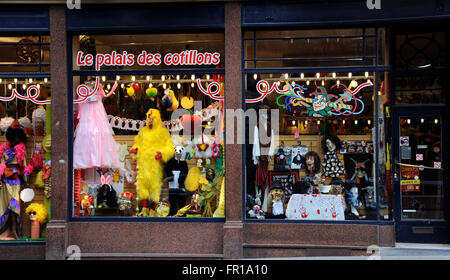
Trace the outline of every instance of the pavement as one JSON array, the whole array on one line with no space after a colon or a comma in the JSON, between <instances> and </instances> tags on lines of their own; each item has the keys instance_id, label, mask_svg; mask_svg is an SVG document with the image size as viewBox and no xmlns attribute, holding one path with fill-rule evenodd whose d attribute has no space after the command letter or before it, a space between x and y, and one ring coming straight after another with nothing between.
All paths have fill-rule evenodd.
<instances>
[{"instance_id":1,"label":"pavement","mask_svg":"<svg viewBox=\"0 0 450 280\"><path fill-rule=\"evenodd\" d=\"M396 247L376 247L372 248L374 253L369 256L325 256L282 258L264 258L264 260L340 260L450 260L450 244L433 244L411 243L396 243Z\"/></svg>"}]
</instances>

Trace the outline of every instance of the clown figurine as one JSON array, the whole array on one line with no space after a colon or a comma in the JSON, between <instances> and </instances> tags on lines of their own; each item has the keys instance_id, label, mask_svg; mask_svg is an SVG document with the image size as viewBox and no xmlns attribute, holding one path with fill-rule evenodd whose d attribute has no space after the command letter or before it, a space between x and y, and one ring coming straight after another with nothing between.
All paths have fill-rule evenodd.
<instances>
[{"instance_id":1,"label":"clown figurine","mask_svg":"<svg viewBox=\"0 0 450 280\"><path fill-rule=\"evenodd\" d=\"M141 129L135 139L135 143L129 153L133 155L137 155L137 179L138 197L142 202L142 208L138 216L150 216L149 204L149 200L157 204L160 200L160 197L164 174L164 164L174 156L174 146L169 131L162 126L160 111L156 109L150 109L146 115L146 119L147 125Z\"/></svg>"}]
</instances>

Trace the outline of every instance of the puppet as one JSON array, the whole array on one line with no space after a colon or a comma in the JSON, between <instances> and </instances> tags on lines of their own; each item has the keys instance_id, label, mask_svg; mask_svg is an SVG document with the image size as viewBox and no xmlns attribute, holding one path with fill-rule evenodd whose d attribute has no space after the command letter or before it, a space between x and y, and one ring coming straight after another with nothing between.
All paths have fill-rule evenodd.
<instances>
[{"instance_id":1,"label":"puppet","mask_svg":"<svg viewBox=\"0 0 450 280\"><path fill-rule=\"evenodd\" d=\"M26 136L23 128L17 120L14 120L6 132L6 136L7 142L0 146L0 176L1 180L0 184L0 234L4 232L3 238L8 239L13 238L18 239L21 235L21 221L20 198L20 188L24 181L27 183L29 176L33 171L33 167L31 164L27 165L26 158L26 149L25 144Z\"/></svg>"},{"instance_id":2,"label":"puppet","mask_svg":"<svg viewBox=\"0 0 450 280\"><path fill-rule=\"evenodd\" d=\"M156 109L150 109L146 114L147 125L141 129L135 139L135 143L129 153L137 156L138 169L137 184L139 198L142 202L142 209L138 216L150 216L148 200L158 203L160 199L161 190L163 181L164 171L164 163L174 156L174 146L168 130L162 126L160 111Z\"/></svg>"}]
</instances>

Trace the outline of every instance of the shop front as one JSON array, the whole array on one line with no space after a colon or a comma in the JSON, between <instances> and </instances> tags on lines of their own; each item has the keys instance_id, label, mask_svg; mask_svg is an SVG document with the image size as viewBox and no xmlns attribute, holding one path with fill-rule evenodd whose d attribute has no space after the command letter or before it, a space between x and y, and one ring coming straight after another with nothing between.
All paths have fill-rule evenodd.
<instances>
[{"instance_id":1,"label":"shop front","mask_svg":"<svg viewBox=\"0 0 450 280\"><path fill-rule=\"evenodd\" d=\"M0 77L5 90L2 105L13 108L1 118L19 118L45 108L47 129L40 134L35 126L25 142L28 152L26 162L32 162L34 147L51 134L51 147L41 153L52 159L51 180L43 181L44 189L37 178L46 170L33 170L30 183L24 183L20 190L29 188L36 194L32 200L20 202L23 210L34 202L46 206L48 216L38 238L32 234L31 223L22 212L23 239L0 241L1 258L92 259L142 258L149 259L221 259L339 255L366 255L370 246L394 246L396 242L448 243L448 191L445 150L448 99L445 95L448 71L448 31L438 29L450 16L449 6L420 8L419 1L409 4L410 10L387 4L380 10L367 9L364 1L350 1L343 4L332 3L252 2L216 2L83 5L81 9L69 9L64 5L38 6L26 10L10 7L0 14L4 18L28 14L30 18L21 22L24 26L14 30L14 21L3 20L1 47L15 49L3 54ZM14 88L23 97L35 83L41 98L7 100ZM17 63L18 49L37 49L37 59ZM404 27L410 24L421 26L412 32ZM35 22L41 14L42 28ZM51 196L47 195L45 184L51 189Z\"/></svg>"}]
</instances>

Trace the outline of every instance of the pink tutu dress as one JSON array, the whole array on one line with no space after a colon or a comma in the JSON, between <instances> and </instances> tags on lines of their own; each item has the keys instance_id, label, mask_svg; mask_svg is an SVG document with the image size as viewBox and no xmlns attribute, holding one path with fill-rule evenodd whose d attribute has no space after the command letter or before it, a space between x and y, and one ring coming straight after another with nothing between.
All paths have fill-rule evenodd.
<instances>
[{"instance_id":1,"label":"pink tutu dress","mask_svg":"<svg viewBox=\"0 0 450 280\"><path fill-rule=\"evenodd\" d=\"M107 96L104 92L101 84L98 90L83 103L79 104L79 109L77 117L79 121L75 131L75 137L73 149L74 154L73 163L73 169L100 168L119 168L119 151L118 146L113 137L114 133L107 119L107 115L102 102L102 97L109 97L117 87L116 83Z\"/></svg>"}]
</instances>

